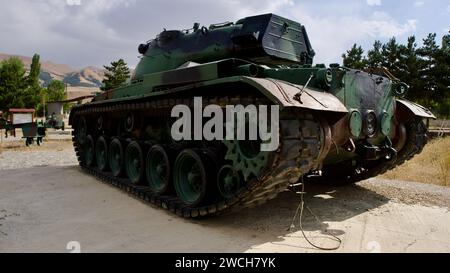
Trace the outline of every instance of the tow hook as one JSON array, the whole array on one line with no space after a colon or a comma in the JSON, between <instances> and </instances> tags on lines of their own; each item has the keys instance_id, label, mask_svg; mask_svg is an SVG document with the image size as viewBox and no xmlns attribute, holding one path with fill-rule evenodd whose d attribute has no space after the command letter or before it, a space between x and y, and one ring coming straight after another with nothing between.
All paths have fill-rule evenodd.
<instances>
[{"instance_id":1,"label":"tow hook","mask_svg":"<svg viewBox=\"0 0 450 273\"><path fill-rule=\"evenodd\" d=\"M389 138L388 138L386 142L383 146L365 145L364 144L363 149L359 154L363 155L364 159L370 161L375 160L384 159L387 161L392 161L396 159L398 153L396 149L392 147L392 143Z\"/></svg>"}]
</instances>

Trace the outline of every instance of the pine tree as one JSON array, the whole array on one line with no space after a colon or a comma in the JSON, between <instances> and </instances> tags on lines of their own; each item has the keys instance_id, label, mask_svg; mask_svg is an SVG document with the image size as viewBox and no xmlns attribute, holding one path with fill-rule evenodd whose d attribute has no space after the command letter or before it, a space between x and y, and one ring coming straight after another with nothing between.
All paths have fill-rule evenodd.
<instances>
[{"instance_id":1,"label":"pine tree","mask_svg":"<svg viewBox=\"0 0 450 273\"><path fill-rule=\"evenodd\" d=\"M435 99L439 113L445 117L450 118L450 48L448 47L450 42L450 36L448 35L443 38L444 43L436 55L436 66L434 70L435 76L437 80L437 90Z\"/></svg>"},{"instance_id":2,"label":"pine tree","mask_svg":"<svg viewBox=\"0 0 450 273\"><path fill-rule=\"evenodd\" d=\"M33 59L32 57L32 62L29 75L28 76L28 84L31 86L39 86L39 79L41 66L40 61L40 57L38 54L34 54Z\"/></svg>"},{"instance_id":3,"label":"pine tree","mask_svg":"<svg viewBox=\"0 0 450 273\"><path fill-rule=\"evenodd\" d=\"M384 57L383 63L383 67L387 68L392 74L397 75L399 74L399 70L398 63L400 60L400 55L399 46L396 41L395 37L392 37L387 43L382 46L382 54Z\"/></svg>"},{"instance_id":4,"label":"pine tree","mask_svg":"<svg viewBox=\"0 0 450 273\"><path fill-rule=\"evenodd\" d=\"M104 66L104 68L108 71L105 73L105 77L106 77L103 81L103 86L101 90L105 91L117 88L127 81L130 75L130 71L127 65L123 59L119 60L111 63L111 66Z\"/></svg>"},{"instance_id":5,"label":"pine tree","mask_svg":"<svg viewBox=\"0 0 450 273\"><path fill-rule=\"evenodd\" d=\"M349 68L358 69L362 69L366 68L366 62L367 62L363 55L364 51L361 46L359 46L356 44L354 44L351 49L346 52L347 53L342 55L343 61L344 66Z\"/></svg>"},{"instance_id":6,"label":"pine tree","mask_svg":"<svg viewBox=\"0 0 450 273\"><path fill-rule=\"evenodd\" d=\"M423 87L425 102L428 106L431 106L432 100L437 98L438 92L438 82L440 79L436 69L437 67L437 60L439 48L436 42L436 33L430 33L423 41L423 45L418 51L418 55L421 57L420 62L420 79L422 83Z\"/></svg>"},{"instance_id":7,"label":"pine tree","mask_svg":"<svg viewBox=\"0 0 450 273\"><path fill-rule=\"evenodd\" d=\"M373 49L369 50L367 56L368 56L367 61L368 67L371 68L377 68L382 67L385 61L383 56L382 51L383 44L378 40L374 42Z\"/></svg>"},{"instance_id":8,"label":"pine tree","mask_svg":"<svg viewBox=\"0 0 450 273\"><path fill-rule=\"evenodd\" d=\"M352 48L343 55L344 59L344 64L349 67L364 67L360 64L365 63L367 67L386 67L395 77L411 86L407 96L408 99L418 102L433 109L437 114L446 117L450 117L450 35L447 35L442 38L442 47L440 47L436 41L436 34L430 34L423 41L423 46L418 49L415 36L408 37L407 44L398 44L395 38L390 39L386 44L382 44L379 40L375 42L372 49L367 52L367 61L363 54L363 50L355 44Z\"/></svg>"},{"instance_id":9,"label":"pine tree","mask_svg":"<svg viewBox=\"0 0 450 273\"><path fill-rule=\"evenodd\" d=\"M421 97L422 89L422 84L420 80L419 71L419 60L417 54L417 45L415 36L409 36L408 40L406 45L399 45L399 52L398 73L396 76L403 82L407 83L410 87L408 94L408 98L413 99L417 99Z\"/></svg>"},{"instance_id":10,"label":"pine tree","mask_svg":"<svg viewBox=\"0 0 450 273\"><path fill-rule=\"evenodd\" d=\"M42 88L40 85L39 80L41 66L40 61L40 57L38 54L34 54L33 59L32 57L32 62L29 73L26 79L28 86L24 91L23 98L26 102L26 108L36 108L34 109L40 108Z\"/></svg>"}]
</instances>

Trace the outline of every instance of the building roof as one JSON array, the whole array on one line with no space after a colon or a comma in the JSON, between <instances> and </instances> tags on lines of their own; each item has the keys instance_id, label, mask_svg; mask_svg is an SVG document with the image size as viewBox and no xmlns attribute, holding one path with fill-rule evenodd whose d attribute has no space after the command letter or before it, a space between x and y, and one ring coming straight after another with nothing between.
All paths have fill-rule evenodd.
<instances>
[{"instance_id":1,"label":"building roof","mask_svg":"<svg viewBox=\"0 0 450 273\"><path fill-rule=\"evenodd\" d=\"M35 109L15 109L13 108L8 110L10 111L8 112L13 113L35 113Z\"/></svg>"}]
</instances>

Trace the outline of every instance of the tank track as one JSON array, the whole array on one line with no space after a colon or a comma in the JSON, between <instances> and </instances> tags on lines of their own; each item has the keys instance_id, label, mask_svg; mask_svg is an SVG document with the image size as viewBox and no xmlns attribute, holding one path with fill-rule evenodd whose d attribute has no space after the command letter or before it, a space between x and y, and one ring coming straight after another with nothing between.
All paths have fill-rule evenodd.
<instances>
[{"instance_id":1,"label":"tank track","mask_svg":"<svg viewBox=\"0 0 450 273\"><path fill-rule=\"evenodd\" d=\"M280 147L274 154L271 161L265 169L261 179L253 179L233 197L226 200L220 200L209 205L200 207L187 207L175 196L165 196L155 195L147 185L133 185L128 178L116 178L109 173L100 171L96 168L88 167L83 163L81 149L77 141L77 127L73 132L73 141L76 154L82 170L106 183L122 190L145 202L167 210L181 217L188 218L196 218L216 215L244 208L262 204L276 197L280 192L284 191L291 185L297 183L302 175L307 173L316 165L321 152L324 134L319 122L315 120L311 114L305 113L298 113L294 116L290 115L288 119L280 119ZM192 105L192 99L159 99L143 102L139 100L130 100L125 102L107 103L94 103L75 107L72 111L71 116L72 125L74 120L83 115L136 110L145 110L155 114L155 118L159 115L164 115L164 111L178 104ZM256 104L267 101L263 98L239 97L203 98L204 103L213 104Z\"/></svg>"},{"instance_id":2,"label":"tank track","mask_svg":"<svg viewBox=\"0 0 450 273\"><path fill-rule=\"evenodd\" d=\"M348 169L342 170L338 173L334 171L325 176L317 178L313 178L312 181L332 185L345 185L357 183L368 179L374 177L381 175L402 165L422 152L428 141L426 126L420 118L415 118L406 124L407 136L407 140L403 149L398 154L397 158L391 162L387 162L383 160L376 161L375 164L360 174L356 173L354 169ZM345 175L345 173L349 173L349 175Z\"/></svg>"}]
</instances>

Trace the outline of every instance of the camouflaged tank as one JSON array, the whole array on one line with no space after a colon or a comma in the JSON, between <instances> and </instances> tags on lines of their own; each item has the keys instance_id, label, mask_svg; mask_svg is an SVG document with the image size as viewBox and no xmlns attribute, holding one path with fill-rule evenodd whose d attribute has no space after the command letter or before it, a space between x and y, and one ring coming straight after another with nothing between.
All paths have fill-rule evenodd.
<instances>
[{"instance_id":1,"label":"camouflaged tank","mask_svg":"<svg viewBox=\"0 0 450 273\"><path fill-rule=\"evenodd\" d=\"M435 118L428 110L419 105L402 99L409 87L381 68L366 72L333 65L312 65L314 53L304 26L297 22L271 14L243 18L235 23L226 23L202 27L197 23L191 30L164 31L154 39L139 46L141 60L129 82L122 87L99 94L89 103L74 107L70 117L75 148L81 166L87 172L144 200L188 218L211 215L263 203L305 178L310 181L338 184L354 183L380 174L403 163L422 150L427 141L427 128L423 120ZM175 105L184 105L193 108L195 97L202 97L202 107L218 105L224 109L229 105L279 105L279 147L273 152L261 151L261 140L191 141L174 141L171 135L171 128L175 120L170 114Z\"/></svg>"}]
</instances>

